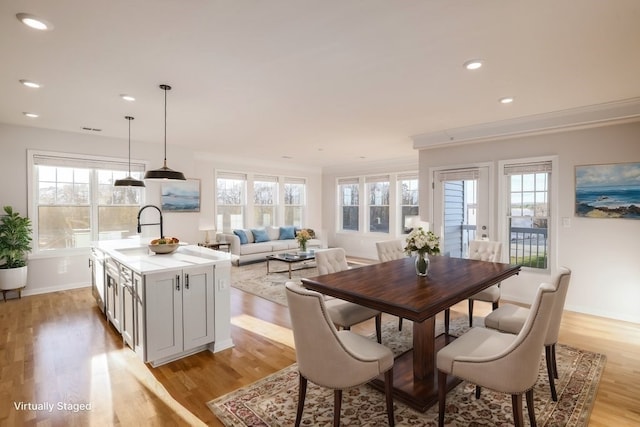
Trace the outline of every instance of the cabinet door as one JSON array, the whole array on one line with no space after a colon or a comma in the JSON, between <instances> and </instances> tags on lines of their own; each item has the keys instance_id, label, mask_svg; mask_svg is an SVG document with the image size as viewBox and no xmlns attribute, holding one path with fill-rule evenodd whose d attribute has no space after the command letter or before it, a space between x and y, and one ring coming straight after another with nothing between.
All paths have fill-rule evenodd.
<instances>
[{"instance_id":1,"label":"cabinet door","mask_svg":"<svg viewBox=\"0 0 640 427\"><path fill-rule=\"evenodd\" d=\"M104 254L92 247L92 253L90 262L91 270L92 288L92 292L99 308L103 312L105 312L105 290L104 267Z\"/></svg>"},{"instance_id":2,"label":"cabinet door","mask_svg":"<svg viewBox=\"0 0 640 427\"><path fill-rule=\"evenodd\" d=\"M127 283L123 283L122 286L123 306L121 322L121 326L124 343L133 349L134 347L134 332L135 328L134 305L133 288Z\"/></svg>"},{"instance_id":3,"label":"cabinet door","mask_svg":"<svg viewBox=\"0 0 640 427\"><path fill-rule=\"evenodd\" d=\"M135 324L134 333L134 350L140 357L144 358L145 332L145 326L144 309L143 300L144 302L143 282L142 277L136 273L133 274L133 288L134 310L134 320Z\"/></svg>"},{"instance_id":4,"label":"cabinet door","mask_svg":"<svg viewBox=\"0 0 640 427\"><path fill-rule=\"evenodd\" d=\"M184 281L183 294L183 320L184 342L184 350L188 350L195 347L209 343L214 341L214 270L213 266L192 267L183 270Z\"/></svg>"},{"instance_id":5,"label":"cabinet door","mask_svg":"<svg viewBox=\"0 0 640 427\"><path fill-rule=\"evenodd\" d=\"M146 326L145 347L145 361L151 361L170 356L183 351L182 314L182 278L180 272L167 272L146 275L144 280L145 294L145 322Z\"/></svg>"},{"instance_id":6,"label":"cabinet door","mask_svg":"<svg viewBox=\"0 0 640 427\"><path fill-rule=\"evenodd\" d=\"M121 293L119 287L119 283L118 276L119 274L117 266L111 261L105 261L105 267L106 273L105 277L106 283L106 308L107 318L119 333L121 330L121 326L120 322L121 316Z\"/></svg>"}]
</instances>

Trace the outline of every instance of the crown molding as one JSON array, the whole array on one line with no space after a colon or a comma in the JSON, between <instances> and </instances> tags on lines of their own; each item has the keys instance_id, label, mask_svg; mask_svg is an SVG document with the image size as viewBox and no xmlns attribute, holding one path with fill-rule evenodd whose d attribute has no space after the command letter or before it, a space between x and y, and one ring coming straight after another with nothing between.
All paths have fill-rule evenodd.
<instances>
[{"instance_id":1,"label":"crown molding","mask_svg":"<svg viewBox=\"0 0 640 427\"><path fill-rule=\"evenodd\" d=\"M640 120L640 97L563 110L475 125L416 135L411 137L414 149L423 149L502 139L517 136L524 136L587 128Z\"/></svg>"}]
</instances>

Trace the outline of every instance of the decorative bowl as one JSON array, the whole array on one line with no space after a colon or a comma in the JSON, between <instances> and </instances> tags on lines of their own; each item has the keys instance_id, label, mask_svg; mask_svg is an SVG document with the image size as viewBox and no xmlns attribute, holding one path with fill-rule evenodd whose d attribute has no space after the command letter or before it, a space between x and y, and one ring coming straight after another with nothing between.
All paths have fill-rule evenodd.
<instances>
[{"instance_id":1,"label":"decorative bowl","mask_svg":"<svg viewBox=\"0 0 640 427\"><path fill-rule=\"evenodd\" d=\"M169 254L173 252L179 247L179 243L172 243L170 244L150 244L148 245L150 250L157 254Z\"/></svg>"}]
</instances>

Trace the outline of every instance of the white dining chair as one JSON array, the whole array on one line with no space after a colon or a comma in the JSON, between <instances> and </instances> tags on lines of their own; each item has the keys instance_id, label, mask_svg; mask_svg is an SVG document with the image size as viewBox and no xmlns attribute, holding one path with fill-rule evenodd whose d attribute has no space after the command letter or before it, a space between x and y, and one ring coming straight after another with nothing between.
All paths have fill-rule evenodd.
<instances>
[{"instance_id":1,"label":"white dining chair","mask_svg":"<svg viewBox=\"0 0 640 427\"><path fill-rule=\"evenodd\" d=\"M287 282L285 286L294 339L299 376L299 390L295 426L299 426L302 418L308 381L334 390L334 426L340 426L342 391L368 382L383 374L385 379L385 396L388 424L394 426L394 411L392 394L394 357L390 349L363 336L344 330L338 331L333 324L333 320L329 315L322 294L307 289L293 282Z\"/></svg>"},{"instance_id":2,"label":"white dining chair","mask_svg":"<svg viewBox=\"0 0 640 427\"><path fill-rule=\"evenodd\" d=\"M558 377L558 371L556 359L556 345L558 341L559 331L567 293L571 276L571 270L566 267L561 267L553 280L554 286L558 288L558 295L553 310L552 316L544 343L546 364L551 394L553 401L558 401L555 381ZM511 304L505 304L486 316L484 321L486 327L509 333L515 334L519 333L525 323L531 309Z\"/></svg>"},{"instance_id":3,"label":"white dining chair","mask_svg":"<svg viewBox=\"0 0 640 427\"><path fill-rule=\"evenodd\" d=\"M382 328L381 321L382 316L380 311L376 310L337 298L326 299L326 308L335 325L349 331L353 325L363 322L372 318L375 319L376 336L378 343L381 343L382 334L381 329ZM315 251L315 257L318 271L320 275L334 273L347 270L349 268L346 258L346 253L343 248L332 248Z\"/></svg>"},{"instance_id":4,"label":"white dining chair","mask_svg":"<svg viewBox=\"0 0 640 427\"><path fill-rule=\"evenodd\" d=\"M536 426L533 393L533 388L537 380L544 339L553 314L554 305L559 293L557 287L551 284L543 283L539 286L534 302L523 326L517 335L500 332L492 329L477 327L473 328L440 350L437 355L439 410L438 426L444 426L446 407L446 383L447 375L452 375L476 385L476 398L480 398L480 388L485 387L500 392L511 394L514 422L517 427L524 425L522 409L522 394L526 395L529 419L532 426Z\"/></svg>"}]
</instances>

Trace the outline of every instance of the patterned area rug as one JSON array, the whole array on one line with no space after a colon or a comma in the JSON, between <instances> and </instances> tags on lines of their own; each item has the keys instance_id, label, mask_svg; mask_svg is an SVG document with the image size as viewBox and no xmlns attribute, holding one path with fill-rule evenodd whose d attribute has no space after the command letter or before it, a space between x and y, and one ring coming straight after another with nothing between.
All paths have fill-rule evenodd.
<instances>
[{"instance_id":1,"label":"patterned area rug","mask_svg":"<svg viewBox=\"0 0 640 427\"><path fill-rule=\"evenodd\" d=\"M242 265L238 267L233 266L231 272L231 277L232 287L239 289L245 292L250 293L284 306L287 306L285 290L285 284L288 280L299 282L301 278L318 276L318 272L314 261L303 262L292 264L292 278L289 279L288 272L288 266L286 263L277 261L270 261L269 266L271 272L267 275L267 262L261 262ZM349 264L353 267L357 266Z\"/></svg>"},{"instance_id":2,"label":"patterned area rug","mask_svg":"<svg viewBox=\"0 0 640 427\"><path fill-rule=\"evenodd\" d=\"M539 426L586 426L605 363L605 356L558 344L557 349L557 361L560 378L556 382L559 402L551 401L544 356L541 361L538 381L534 390L536 417ZM295 419L298 389L297 366L294 364L255 383L209 402L208 406L226 426L293 426ZM483 389L481 399L474 399L475 386L464 381L448 394L445 423L450 426L513 426L511 396ZM387 425L384 395L367 385L344 391L341 415L341 425L370 427ZM333 391L315 385L309 381L302 425L307 426L323 426L332 424L333 412ZM413 410L397 400L394 408L396 426L437 426L437 404L423 413ZM411 324L407 321L402 332L397 332L397 322L386 322L383 326L383 343L391 348L397 354L407 349L411 342ZM465 318L452 320L452 334L458 335L467 330ZM442 331L442 323L437 321L436 331ZM481 325L481 319L474 319L474 324ZM525 419L527 424L526 406L524 402Z\"/></svg>"}]
</instances>

